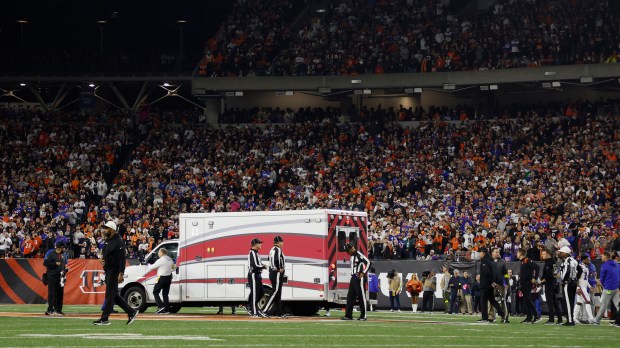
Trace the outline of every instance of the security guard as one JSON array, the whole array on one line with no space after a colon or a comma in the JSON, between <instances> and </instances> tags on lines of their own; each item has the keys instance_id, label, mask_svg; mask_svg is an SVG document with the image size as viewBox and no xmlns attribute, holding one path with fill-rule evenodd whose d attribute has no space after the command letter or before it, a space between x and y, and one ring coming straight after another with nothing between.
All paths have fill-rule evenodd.
<instances>
[{"instance_id":1,"label":"security guard","mask_svg":"<svg viewBox=\"0 0 620 348\"><path fill-rule=\"evenodd\" d=\"M563 261L561 268L561 281L562 289L567 309L567 322L562 325L567 326L575 326L574 310L575 306L575 298L577 287L577 280L579 276L578 272L580 269L576 260L571 256L572 252L568 246L563 246L558 251L558 255Z\"/></svg>"},{"instance_id":2,"label":"security guard","mask_svg":"<svg viewBox=\"0 0 620 348\"><path fill-rule=\"evenodd\" d=\"M274 305L274 314L280 318L287 318L282 309L281 302L281 296L285 270L285 258L282 251L283 239L281 236L274 236L274 245L270 252L269 257L270 264L269 273L269 277L272 284L273 293L266 305L265 304L264 311Z\"/></svg>"},{"instance_id":3,"label":"security guard","mask_svg":"<svg viewBox=\"0 0 620 348\"><path fill-rule=\"evenodd\" d=\"M172 273L175 267L174 263L168 255L168 251L164 248L160 248L158 252L159 259L154 263L148 266L149 270L157 269L158 280L153 290L155 301L158 307L157 314L170 314L169 309L169 295L168 297L172 279ZM158 293L162 292L163 302Z\"/></svg>"},{"instance_id":4,"label":"security guard","mask_svg":"<svg viewBox=\"0 0 620 348\"><path fill-rule=\"evenodd\" d=\"M140 312L131 308L120 295L118 291L118 284L124 281L124 274L126 259L126 252L124 243L117 231L117 227L116 223L112 221L107 221L103 227L103 236L107 239L103 249L101 262L105 272L105 283L106 287L103 311L99 320L93 322L94 325L110 325L108 318L112 311L115 304L119 305L128 315L127 325L131 324Z\"/></svg>"},{"instance_id":5,"label":"security guard","mask_svg":"<svg viewBox=\"0 0 620 348\"><path fill-rule=\"evenodd\" d=\"M526 314L526 318L521 323L534 323L538 322L536 309L531 294L533 284L534 284L539 273L539 267L526 256L527 253L525 249L519 248L517 252L517 257L521 262L519 275L521 279L520 286L520 290L522 294L522 311Z\"/></svg>"},{"instance_id":6,"label":"security guard","mask_svg":"<svg viewBox=\"0 0 620 348\"><path fill-rule=\"evenodd\" d=\"M254 238L251 242L251 249L248 256L248 283L250 288L249 303L249 312L253 318L268 318L268 316L259 308L258 303L264 294L261 271L267 267L262 262L258 253L262 246L263 241L258 238Z\"/></svg>"},{"instance_id":7,"label":"security guard","mask_svg":"<svg viewBox=\"0 0 620 348\"><path fill-rule=\"evenodd\" d=\"M57 242L55 245L55 249L50 249L46 254L43 263L46 268L48 292L48 308L44 315L58 315L62 316L65 314L62 311L64 292L64 281L62 281L63 277L66 277L66 266L67 262L63 254L65 246L63 242Z\"/></svg>"},{"instance_id":8,"label":"security guard","mask_svg":"<svg viewBox=\"0 0 620 348\"><path fill-rule=\"evenodd\" d=\"M352 315L354 303L359 297L360 311L360 316L357 320L365 321L367 320L366 313L366 306L367 308L365 289L367 281L366 275L367 275L370 265L369 259L359 252L352 243L347 243L344 248L351 257L351 278L347 296L347 300L345 316L341 317L341 320L353 320Z\"/></svg>"}]
</instances>

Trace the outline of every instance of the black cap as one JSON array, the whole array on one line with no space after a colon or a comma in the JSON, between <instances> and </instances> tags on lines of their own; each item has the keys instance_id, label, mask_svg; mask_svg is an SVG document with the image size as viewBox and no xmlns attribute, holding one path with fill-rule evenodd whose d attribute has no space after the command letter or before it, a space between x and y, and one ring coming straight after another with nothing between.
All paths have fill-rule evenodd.
<instances>
[{"instance_id":1,"label":"black cap","mask_svg":"<svg viewBox=\"0 0 620 348\"><path fill-rule=\"evenodd\" d=\"M283 242L283 238L282 237L278 235L279 236L275 236L274 239L274 244L277 243Z\"/></svg>"},{"instance_id":2,"label":"black cap","mask_svg":"<svg viewBox=\"0 0 620 348\"><path fill-rule=\"evenodd\" d=\"M488 249L485 247L481 247L479 250L480 253L488 253Z\"/></svg>"},{"instance_id":3,"label":"black cap","mask_svg":"<svg viewBox=\"0 0 620 348\"><path fill-rule=\"evenodd\" d=\"M66 247L64 242L56 242L55 244L55 248L64 248Z\"/></svg>"},{"instance_id":4,"label":"black cap","mask_svg":"<svg viewBox=\"0 0 620 348\"><path fill-rule=\"evenodd\" d=\"M257 244L261 244L264 242L258 238L254 238L254 240L253 238L251 242L252 246L253 246Z\"/></svg>"}]
</instances>

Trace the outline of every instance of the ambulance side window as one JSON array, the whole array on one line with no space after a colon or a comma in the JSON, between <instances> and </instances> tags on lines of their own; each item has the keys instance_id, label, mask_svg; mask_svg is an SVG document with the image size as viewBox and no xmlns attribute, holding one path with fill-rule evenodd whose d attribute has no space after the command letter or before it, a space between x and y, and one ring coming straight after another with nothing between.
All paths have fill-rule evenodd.
<instances>
[{"instance_id":1,"label":"ambulance side window","mask_svg":"<svg viewBox=\"0 0 620 348\"><path fill-rule=\"evenodd\" d=\"M347 236L345 231L341 230L337 232L338 247L338 251L341 252L347 251L345 249L345 245L347 242Z\"/></svg>"}]
</instances>

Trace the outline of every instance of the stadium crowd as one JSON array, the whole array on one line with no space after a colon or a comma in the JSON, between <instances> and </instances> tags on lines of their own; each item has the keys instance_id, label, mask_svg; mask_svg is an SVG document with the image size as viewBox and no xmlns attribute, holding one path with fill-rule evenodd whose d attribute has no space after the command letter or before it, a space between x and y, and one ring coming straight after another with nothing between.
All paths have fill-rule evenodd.
<instances>
[{"instance_id":1,"label":"stadium crowd","mask_svg":"<svg viewBox=\"0 0 620 348\"><path fill-rule=\"evenodd\" d=\"M143 142L130 119L117 116L90 116L85 125L79 122L80 114L46 120L43 115L1 113L2 165L0 211L2 215L3 254L29 257L38 255L48 236L68 239L75 256L94 257L101 246L100 226L106 219L116 218L133 258L141 256L162 240L178 236L178 212L238 211L325 208L369 211L372 258L476 259L479 246L499 246L505 259L514 260L518 247L530 248L531 259L538 260L537 245L555 246L564 238L576 252L588 252L596 260L618 235L618 117L592 114L618 105L617 99L606 103L570 104L545 118L526 108L508 119L504 111L491 120L448 121L451 109L441 108L446 114L411 127L390 118L374 124L338 123L317 116L314 122L211 127L206 125L188 127L191 117L176 117L168 113L153 117ZM303 109L306 114L318 113L318 109Z\"/></svg>"},{"instance_id":2,"label":"stadium crowd","mask_svg":"<svg viewBox=\"0 0 620 348\"><path fill-rule=\"evenodd\" d=\"M281 76L344 75L502 69L506 68L599 63L616 63L620 43L617 33L620 28L615 20L616 8L609 1L563 0L544 1L538 0L498 0L487 12L468 16L451 13L449 0L346 0L331 2L325 13L315 13L293 31L292 24L284 19L295 16L275 15L294 8L292 0L271 2L267 5L258 1L239 0L233 11L214 37L210 39L198 71L199 76ZM262 14L254 20L243 20L248 13Z\"/></svg>"}]
</instances>

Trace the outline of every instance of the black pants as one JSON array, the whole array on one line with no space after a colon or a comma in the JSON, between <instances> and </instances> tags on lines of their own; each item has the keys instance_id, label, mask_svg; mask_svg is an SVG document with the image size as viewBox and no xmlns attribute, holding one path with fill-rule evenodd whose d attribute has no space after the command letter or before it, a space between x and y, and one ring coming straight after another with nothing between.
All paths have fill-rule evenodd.
<instances>
[{"instance_id":1,"label":"black pants","mask_svg":"<svg viewBox=\"0 0 620 348\"><path fill-rule=\"evenodd\" d=\"M360 318L366 318L366 294L365 296L366 277L360 278L356 276L352 276L351 278L347 296L347 300L345 313L345 317L352 318L353 308L357 300L359 300L360 310Z\"/></svg>"},{"instance_id":2,"label":"black pants","mask_svg":"<svg viewBox=\"0 0 620 348\"><path fill-rule=\"evenodd\" d=\"M108 320L109 316L110 315L115 304L119 305L128 315L134 311L125 301L120 295L118 291L118 284L119 271L107 271L105 274L105 285L106 283L105 300L103 310L101 317L102 320Z\"/></svg>"},{"instance_id":3,"label":"black pants","mask_svg":"<svg viewBox=\"0 0 620 348\"><path fill-rule=\"evenodd\" d=\"M480 300L480 296L472 296L473 304L473 312L479 312L481 311Z\"/></svg>"},{"instance_id":4,"label":"black pants","mask_svg":"<svg viewBox=\"0 0 620 348\"><path fill-rule=\"evenodd\" d=\"M577 281L569 281L563 285L563 290L564 298L566 302L566 306L567 314L566 312L567 322L574 323L575 319L573 316L575 305L575 298L577 286Z\"/></svg>"},{"instance_id":5,"label":"black pants","mask_svg":"<svg viewBox=\"0 0 620 348\"><path fill-rule=\"evenodd\" d=\"M481 294L480 296L482 320L488 320L488 303L490 302L495 309L496 313L500 315L500 317L504 317L505 315L500 305L495 298L494 292L494 288L481 288Z\"/></svg>"},{"instance_id":6,"label":"black pants","mask_svg":"<svg viewBox=\"0 0 620 348\"><path fill-rule=\"evenodd\" d=\"M162 308L169 309L169 292L171 284L172 279L172 275L167 276L160 276L155 286L154 285L153 293L157 307ZM163 303L159 295L160 291L162 293Z\"/></svg>"},{"instance_id":7,"label":"black pants","mask_svg":"<svg viewBox=\"0 0 620 348\"><path fill-rule=\"evenodd\" d=\"M532 297L531 288L526 288L528 289L520 289L523 295L522 298L522 310L524 315L526 315L526 320L532 320L532 321L537 317L537 313Z\"/></svg>"},{"instance_id":8,"label":"black pants","mask_svg":"<svg viewBox=\"0 0 620 348\"><path fill-rule=\"evenodd\" d=\"M284 314L281 303L281 299L283 282L283 278L284 274L280 272L276 271L269 271L269 277L272 285L273 293L264 308L266 310L273 306L273 313L278 316L280 316Z\"/></svg>"},{"instance_id":9,"label":"black pants","mask_svg":"<svg viewBox=\"0 0 620 348\"><path fill-rule=\"evenodd\" d=\"M544 287L546 299L549 315L549 321L555 321L556 314L557 300L555 291L555 285L551 284L549 284ZM562 317L559 314L558 317Z\"/></svg>"},{"instance_id":10,"label":"black pants","mask_svg":"<svg viewBox=\"0 0 620 348\"><path fill-rule=\"evenodd\" d=\"M421 311L432 311L433 292L431 291L424 291L423 294L423 299Z\"/></svg>"},{"instance_id":11,"label":"black pants","mask_svg":"<svg viewBox=\"0 0 620 348\"><path fill-rule=\"evenodd\" d=\"M48 276L48 307L47 311L51 313L52 312L62 312L64 292L64 287L61 287L60 283L61 281L60 275L56 276Z\"/></svg>"},{"instance_id":12,"label":"black pants","mask_svg":"<svg viewBox=\"0 0 620 348\"><path fill-rule=\"evenodd\" d=\"M249 303L249 310L252 315L258 315L259 308L258 304L264 295L264 293L262 281L262 277L260 273L250 273L248 276L248 283L250 288Z\"/></svg>"},{"instance_id":13,"label":"black pants","mask_svg":"<svg viewBox=\"0 0 620 348\"><path fill-rule=\"evenodd\" d=\"M452 291L450 292L449 309L449 314L456 313L458 314L459 312L458 293L458 291Z\"/></svg>"}]
</instances>

